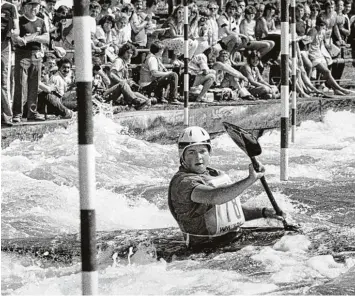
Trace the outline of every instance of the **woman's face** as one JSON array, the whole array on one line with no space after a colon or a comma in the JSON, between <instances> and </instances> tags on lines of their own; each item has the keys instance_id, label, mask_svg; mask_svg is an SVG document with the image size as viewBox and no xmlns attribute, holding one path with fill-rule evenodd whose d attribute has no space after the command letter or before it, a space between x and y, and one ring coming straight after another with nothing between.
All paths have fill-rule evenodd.
<instances>
[{"instance_id":1,"label":"woman's face","mask_svg":"<svg viewBox=\"0 0 355 296\"><path fill-rule=\"evenodd\" d=\"M318 9L314 8L312 8L311 11L311 17L315 18L316 17L317 17L319 12Z\"/></svg>"},{"instance_id":2,"label":"woman's face","mask_svg":"<svg viewBox=\"0 0 355 296\"><path fill-rule=\"evenodd\" d=\"M253 13L249 13L251 14L245 14L245 18L249 21L253 20L255 18L255 14Z\"/></svg>"},{"instance_id":3,"label":"woman's face","mask_svg":"<svg viewBox=\"0 0 355 296\"><path fill-rule=\"evenodd\" d=\"M271 17L275 15L275 10L273 9L269 9L267 12L267 16Z\"/></svg>"},{"instance_id":4,"label":"woman's face","mask_svg":"<svg viewBox=\"0 0 355 296\"><path fill-rule=\"evenodd\" d=\"M219 56L219 60L223 63L227 61L228 61L229 57L229 53L224 51L220 53Z\"/></svg>"},{"instance_id":5,"label":"woman's face","mask_svg":"<svg viewBox=\"0 0 355 296\"><path fill-rule=\"evenodd\" d=\"M296 11L296 17L299 18L303 18L304 14L304 9L302 8L297 8Z\"/></svg>"},{"instance_id":6,"label":"woman's face","mask_svg":"<svg viewBox=\"0 0 355 296\"><path fill-rule=\"evenodd\" d=\"M179 8L176 13L178 21L179 20L180 20L184 18L184 9L183 8Z\"/></svg>"},{"instance_id":7,"label":"woman's face","mask_svg":"<svg viewBox=\"0 0 355 296\"><path fill-rule=\"evenodd\" d=\"M250 62L251 66L256 67L259 63L259 58L257 57L252 57L251 59L250 57Z\"/></svg>"},{"instance_id":8,"label":"woman's face","mask_svg":"<svg viewBox=\"0 0 355 296\"><path fill-rule=\"evenodd\" d=\"M116 22L116 26L118 30L122 29L123 28L128 24L128 20L126 19L118 19Z\"/></svg>"},{"instance_id":9,"label":"woman's face","mask_svg":"<svg viewBox=\"0 0 355 296\"><path fill-rule=\"evenodd\" d=\"M103 25L103 30L107 33L112 29L113 25L113 23L111 21L107 20L106 21Z\"/></svg>"},{"instance_id":10,"label":"woman's face","mask_svg":"<svg viewBox=\"0 0 355 296\"><path fill-rule=\"evenodd\" d=\"M133 54L131 50L128 50L124 53L123 58L125 61L130 61L132 57Z\"/></svg>"}]
</instances>

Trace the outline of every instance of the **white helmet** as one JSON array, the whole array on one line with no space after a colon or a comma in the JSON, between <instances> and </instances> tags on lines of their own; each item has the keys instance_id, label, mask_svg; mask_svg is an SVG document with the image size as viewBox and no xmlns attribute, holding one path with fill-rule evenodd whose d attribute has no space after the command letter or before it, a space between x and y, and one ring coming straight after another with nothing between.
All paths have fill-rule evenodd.
<instances>
[{"instance_id":1,"label":"white helmet","mask_svg":"<svg viewBox=\"0 0 355 296\"><path fill-rule=\"evenodd\" d=\"M196 126L190 126L192 127L188 127L183 131L178 140L179 157L181 158L186 148L192 146L196 145L205 144L208 148L210 153L211 151L211 144L210 137L206 130L200 127Z\"/></svg>"}]
</instances>

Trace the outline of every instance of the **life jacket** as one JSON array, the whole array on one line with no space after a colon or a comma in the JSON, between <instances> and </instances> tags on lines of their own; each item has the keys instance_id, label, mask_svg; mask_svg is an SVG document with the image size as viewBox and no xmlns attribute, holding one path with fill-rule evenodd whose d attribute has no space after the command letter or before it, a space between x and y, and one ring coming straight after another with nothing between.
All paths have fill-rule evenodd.
<instances>
[{"instance_id":1,"label":"life jacket","mask_svg":"<svg viewBox=\"0 0 355 296\"><path fill-rule=\"evenodd\" d=\"M226 203L219 205L210 205L204 214L205 225L206 229L200 229L198 233L208 233L208 235L204 235L196 233L188 233L185 226L179 218L174 209L171 198L169 193L168 204L171 212L175 219L178 223L180 228L185 235L186 239L186 245L189 245L190 236L210 238L210 239L224 235L229 232L234 231L238 231L240 227L245 221L245 219L239 197L236 198ZM205 182L205 184L216 188L222 186L230 184L231 181L227 174L220 174L216 176L206 175L202 176ZM193 223L192 220L188 222Z\"/></svg>"}]
</instances>

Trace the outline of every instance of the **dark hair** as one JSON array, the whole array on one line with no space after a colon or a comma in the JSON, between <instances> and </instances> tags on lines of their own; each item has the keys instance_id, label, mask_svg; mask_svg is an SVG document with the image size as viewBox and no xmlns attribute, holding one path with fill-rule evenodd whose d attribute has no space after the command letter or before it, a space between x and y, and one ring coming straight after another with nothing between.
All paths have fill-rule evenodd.
<instances>
[{"instance_id":1,"label":"dark hair","mask_svg":"<svg viewBox=\"0 0 355 296\"><path fill-rule=\"evenodd\" d=\"M244 13L247 14L256 14L256 8L254 6L248 5L246 8Z\"/></svg>"},{"instance_id":2,"label":"dark hair","mask_svg":"<svg viewBox=\"0 0 355 296\"><path fill-rule=\"evenodd\" d=\"M46 62L50 59L52 59L56 60L57 58L54 54L49 52L49 53L47 52L44 57L43 60L45 62Z\"/></svg>"},{"instance_id":3,"label":"dark hair","mask_svg":"<svg viewBox=\"0 0 355 296\"><path fill-rule=\"evenodd\" d=\"M134 12L134 6L130 3L125 4L121 9L122 14L123 13Z\"/></svg>"},{"instance_id":4,"label":"dark hair","mask_svg":"<svg viewBox=\"0 0 355 296\"><path fill-rule=\"evenodd\" d=\"M60 68L65 64L68 64L69 63L71 67L72 65L72 64L71 60L67 58L62 58L64 59L59 60L57 64L59 69Z\"/></svg>"},{"instance_id":5,"label":"dark hair","mask_svg":"<svg viewBox=\"0 0 355 296\"><path fill-rule=\"evenodd\" d=\"M304 9L304 5L300 3L299 2L296 6L296 10Z\"/></svg>"},{"instance_id":6,"label":"dark hair","mask_svg":"<svg viewBox=\"0 0 355 296\"><path fill-rule=\"evenodd\" d=\"M107 21L111 22L114 27L115 22L113 17L110 15L104 15L98 22L98 26L99 24L102 28L103 26Z\"/></svg>"},{"instance_id":7,"label":"dark hair","mask_svg":"<svg viewBox=\"0 0 355 296\"><path fill-rule=\"evenodd\" d=\"M161 41L157 40L158 41L154 41L150 46L150 52L153 54L158 53L161 49L165 48L164 42L163 44Z\"/></svg>"},{"instance_id":8,"label":"dark hair","mask_svg":"<svg viewBox=\"0 0 355 296\"><path fill-rule=\"evenodd\" d=\"M89 8L90 10L94 8L100 8L101 10L101 5L96 1L92 1L91 3L90 1Z\"/></svg>"},{"instance_id":9,"label":"dark hair","mask_svg":"<svg viewBox=\"0 0 355 296\"><path fill-rule=\"evenodd\" d=\"M151 8L152 6L157 5L157 0L146 0L146 6L147 8Z\"/></svg>"},{"instance_id":10,"label":"dark hair","mask_svg":"<svg viewBox=\"0 0 355 296\"><path fill-rule=\"evenodd\" d=\"M327 25L326 21L322 18L321 17L317 17L316 22L316 26L320 27L321 26L325 26Z\"/></svg>"},{"instance_id":11,"label":"dark hair","mask_svg":"<svg viewBox=\"0 0 355 296\"><path fill-rule=\"evenodd\" d=\"M320 7L319 3L315 2L316 3L312 3L310 6L310 9L311 11L315 9L315 10L320 11Z\"/></svg>"},{"instance_id":12,"label":"dark hair","mask_svg":"<svg viewBox=\"0 0 355 296\"><path fill-rule=\"evenodd\" d=\"M227 10L232 7L237 8L238 5L237 5L236 1L232 0L232 1L227 2L225 6L225 10Z\"/></svg>"},{"instance_id":13,"label":"dark hair","mask_svg":"<svg viewBox=\"0 0 355 296\"><path fill-rule=\"evenodd\" d=\"M263 14L264 18L267 14L267 11L270 10L275 10L276 12L276 7L271 3L267 3L264 8Z\"/></svg>"},{"instance_id":14,"label":"dark hair","mask_svg":"<svg viewBox=\"0 0 355 296\"><path fill-rule=\"evenodd\" d=\"M137 55L137 51L135 46L131 43L128 42L126 43L120 48L118 52L118 56L122 58L124 54L128 51L132 51L132 55L135 56Z\"/></svg>"},{"instance_id":15,"label":"dark hair","mask_svg":"<svg viewBox=\"0 0 355 296\"><path fill-rule=\"evenodd\" d=\"M327 1L325 2L324 3L324 9L325 9L331 6L332 5L331 1Z\"/></svg>"},{"instance_id":16,"label":"dark hair","mask_svg":"<svg viewBox=\"0 0 355 296\"><path fill-rule=\"evenodd\" d=\"M260 61L260 52L257 50L249 50L245 51L244 55L246 56L248 64L250 64L251 59L256 58L258 58Z\"/></svg>"}]
</instances>

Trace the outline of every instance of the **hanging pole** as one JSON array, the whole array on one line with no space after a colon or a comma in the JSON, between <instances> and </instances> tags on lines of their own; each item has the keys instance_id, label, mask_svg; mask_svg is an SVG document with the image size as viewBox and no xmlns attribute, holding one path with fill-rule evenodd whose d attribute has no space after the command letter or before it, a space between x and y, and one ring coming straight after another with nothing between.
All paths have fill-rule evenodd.
<instances>
[{"instance_id":1,"label":"hanging pole","mask_svg":"<svg viewBox=\"0 0 355 296\"><path fill-rule=\"evenodd\" d=\"M188 2L189 1L185 0L183 1L184 7L184 125L187 126L189 125L189 112L188 108L189 98L189 77L188 68L189 56L188 33L189 29L188 12Z\"/></svg>"},{"instance_id":2,"label":"hanging pole","mask_svg":"<svg viewBox=\"0 0 355 296\"><path fill-rule=\"evenodd\" d=\"M296 80L297 58L297 54L296 31L296 2L295 0L291 0L290 13L290 19L291 25L290 23L291 34L292 56L292 90L291 88L292 95L291 118L291 139L292 143L295 143L296 125L297 98L296 97Z\"/></svg>"},{"instance_id":3,"label":"hanging pole","mask_svg":"<svg viewBox=\"0 0 355 296\"><path fill-rule=\"evenodd\" d=\"M74 17L73 19L74 31L76 74L77 97L78 103L78 135L79 157L79 179L80 201L81 237L82 280L82 295L98 295L98 279L96 253L96 221L95 214L94 197L96 189L95 182L95 148L93 143L92 92L92 66L91 43L91 33L90 31L92 20L89 14L89 6L90 2L87 0L74 0Z\"/></svg>"},{"instance_id":4,"label":"hanging pole","mask_svg":"<svg viewBox=\"0 0 355 296\"><path fill-rule=\"evenodd\" d=\"M289 118L289 55L289 15L288 0L282 0L281 3L281 138L280 173L280 180L288 180L288 140Z\"/></svg>"}]
</instances>

